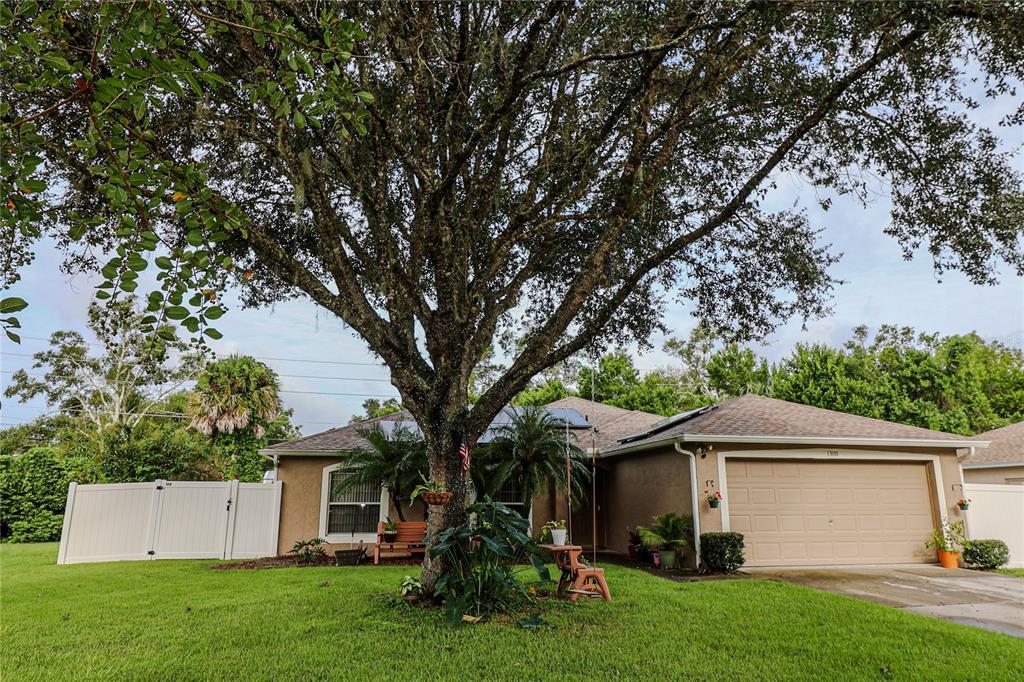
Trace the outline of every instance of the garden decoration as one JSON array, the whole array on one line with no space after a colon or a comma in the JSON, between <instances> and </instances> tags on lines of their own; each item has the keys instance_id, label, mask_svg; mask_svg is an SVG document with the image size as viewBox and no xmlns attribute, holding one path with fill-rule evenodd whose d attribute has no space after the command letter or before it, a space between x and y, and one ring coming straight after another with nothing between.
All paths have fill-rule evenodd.
<instances>
[{"instance_id":1,"label":"garden decoration","mask_svg":"<svg viewBox=\"0 0 1024 682\"><path fill-rule=\"evenodd\" d=\"M971 500L968 498L960 498L957 503L960 510L968 510L970 505Z\"/></svg>"},{"instance_id":2,"label":"garden decoration","mask_svg":"<svg viewBox=\"0 0 1024 682\"><path fill-rule=\"evenodd\" d=\"M718 508L720 504L723 497L718 490L711 494L709 490L705 490L706 500L710 508Z\"/></svg>"}]
</instances>

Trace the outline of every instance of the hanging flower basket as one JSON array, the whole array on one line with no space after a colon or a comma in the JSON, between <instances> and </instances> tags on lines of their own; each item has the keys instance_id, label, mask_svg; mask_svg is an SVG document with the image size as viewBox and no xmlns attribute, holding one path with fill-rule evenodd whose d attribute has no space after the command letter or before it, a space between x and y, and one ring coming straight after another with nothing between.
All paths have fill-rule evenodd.
<instances>
[{"instance_id":1,"label":"hanging flower basket","mask_svg":"<svg viewBox=\"0 0 1024 682\"><path fill-rule=\"evenodd\" d=\"M453 493L449 491L443 491L439 492L424 492L419 495L428 505L445 505L450 502L453 497Z\"/></svg>"},{"instance_id":2,"label":"hanging flower basket","mask_svg":"<svg viewBox=\"0 0 1024 682\"><path fill-rule=\"evenodd\" d=\"M960 510L968 510L970 505L970 500L966 500L962 499L958 502L958 506Z\"/></svg>"},{"instance_id":3,"label":"hanging flower basket","mask_svg":"<svg viewBox=\"0 0 1024 682\"><path fill-rule=\"evenodd\" d=\"M712 508L718 508L720 504L720 500L716 499L712 499L714 500L709 500L709 507Z\"/></svg>"}]
</instances>

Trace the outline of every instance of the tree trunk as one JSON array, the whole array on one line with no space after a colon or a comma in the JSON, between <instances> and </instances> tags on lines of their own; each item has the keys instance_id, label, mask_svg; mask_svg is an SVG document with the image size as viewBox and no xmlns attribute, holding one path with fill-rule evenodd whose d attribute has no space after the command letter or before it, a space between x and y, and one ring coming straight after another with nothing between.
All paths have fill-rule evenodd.
<instances>
[{"instance_id":1,"label":"tree trunk","mask_svg":"<svg viewBox=\"0 0 1024 682\"><path fill-rule=\"evenodd\" d=\"M434 480L443 481L453 496L447 505L428 505L428 533L432 535L446 528L461 524L465 520L469 498L470 482L468 474L462 470L461 461L458 453L462 437L450 433L438 438L432 438L427 434L427 445L430 462L430 477ZM421 582L426 593L432 594L437 580L446 570L444 562L438 559L431 559L430 552L433 542L429 542L423 563Z\"/></svg>"},{"instance_id":2,"label":"tree trunk","mask_svg":"<svg viewBox=\"0 0 1024 682\"><path fill-rule=\"evenodd\" d=\"M405 522L406 520L403 510L404 494L400 489L396 488L389 493L396 510L400 522Z\"/></svg>"}]
</instances>

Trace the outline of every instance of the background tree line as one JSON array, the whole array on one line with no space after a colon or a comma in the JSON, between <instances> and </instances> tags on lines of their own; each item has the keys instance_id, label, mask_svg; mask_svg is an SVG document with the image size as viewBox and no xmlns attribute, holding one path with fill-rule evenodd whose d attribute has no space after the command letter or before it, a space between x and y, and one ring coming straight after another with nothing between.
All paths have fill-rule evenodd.
<instances>
[{"instance_id":1,"label":"background tree line","mask_svg":"<svg viewBox=\"0 0 1024 682\"><path fill-rule=\"evenodd\" d=\"M541 405L572 394L621 407L668 415L732 397L752 393L833 410L964 435L972 435L1024 419L1024 351L973 334L943 336L916 332L912 328L882 325L872 338L866 326L855 327L850 338L840 348L823 344L797 344L789 354L777 362L770 362L745 345L719 342L706 328L699 327L685 339L672 338L663 346L679 363L642 374L626 351L618 350L605 354L592 366L571 362L541 376L514 400L519 405Z\"/></svg>"}]
</instances>

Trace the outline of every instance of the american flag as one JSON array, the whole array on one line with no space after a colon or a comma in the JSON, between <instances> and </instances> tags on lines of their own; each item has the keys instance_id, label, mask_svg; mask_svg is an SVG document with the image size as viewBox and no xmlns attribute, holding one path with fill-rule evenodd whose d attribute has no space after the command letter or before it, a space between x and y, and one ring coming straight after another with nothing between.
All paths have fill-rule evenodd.
<instances>
[{"instance_id":1,"label":"american flag","mask_svg":"<svg viewBox=\"0 0 1024 682\"><path fill-rule=\"evenodd\" d=\"M470 451L467 443L464 441L460 444L459 454L461 461L462 469L464 472L469 470L470 464Z\"/></svg>"}]
</instances>

